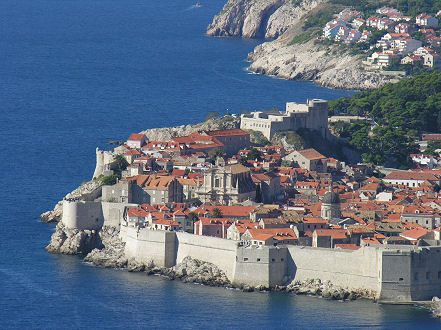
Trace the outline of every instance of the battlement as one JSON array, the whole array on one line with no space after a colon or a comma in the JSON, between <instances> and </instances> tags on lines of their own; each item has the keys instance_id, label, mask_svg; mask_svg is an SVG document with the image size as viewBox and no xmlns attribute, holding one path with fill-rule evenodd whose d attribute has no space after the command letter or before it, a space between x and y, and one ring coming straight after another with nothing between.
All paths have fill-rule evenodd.
<instances>
[{"instance_id":1,"label":"battlement","mask_svg":"<svg viewBox=\"0 0 441 330\"><path fill-rule=\"evenodd\" d=\"M122 239L126 241L126 254L128 258L134 258L144 262L150 260L159 266L170 267L179 263L187 256L203 261L212 263L220 268L234 284L241 285L273 287L277 285L285 285L291 281L303 281L313 279L319 279L350 290L361 290L370 292L374 297L383 301L406 302L429 300L434 296L441 294L441 247L419 247L397 246L393 247L373 246L366 246L354 251L338 249L318 248L300 246L264 247L241 247L237 241L178 232L155 231L121 226Z\"/></svg>"},{"instance_id":2,"label":"battlement","mask_svg":"<svg viewBox=\"0 0 441 330\"><path fill-rule=\"evenodd\" d=\"M262 133L266 138L271 139L277 132L297 130L303 128L319 131L323 138L327 138L328 134L328 102L325 100L317 99L313 99L303 103L290 102L286 103L286 112L265 112L259 111L241 115L241 129L249 129L262 132Z\"/></svg>"}]
</instances>

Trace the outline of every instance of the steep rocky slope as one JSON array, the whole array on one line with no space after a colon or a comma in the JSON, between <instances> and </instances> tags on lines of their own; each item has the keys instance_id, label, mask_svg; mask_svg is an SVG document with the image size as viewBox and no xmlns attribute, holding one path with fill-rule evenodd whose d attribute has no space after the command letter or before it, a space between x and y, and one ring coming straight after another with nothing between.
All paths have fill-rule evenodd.
<instances>
[{"instance_id":1,"label":"steep rocky slope","mask_svg":"<svg viewBox=\"0 0 441 330\"><path fill-rule=\"evenodd\" d=\"M249 69L254 72L264 74L273 75L279 78L286 79L312 80L320 85L333 88L363 90L374 89L389 82L397 82L397 77L364 70L361 64L361 57L347 54L330 54L330 48L317 44L312 40L303 44L296 44L292 45L286 44L285 40L275 40L277 41L267 42L256 47L254 51L248 55L248 60L252 62Z\"/></svg>"},{"instance_id":2,"label":"steep rocky slope","mask_svg":"<svg viewBox=\"0 0 441 330\"><path fill-rule=\"evenodd\" d=\"M321 45L311 40L292 43L293 38L304 33L303 27L307 16L315 15L319 11L329 10L327 0L253 0L229 0L220 13L214 17L213 22L207 27L207 35L214 36L241 36L247 38L261 37L278 39L266 42L258 46L249 54L247 59L251 62L249 70L257 73L271 75L284 79L311 80L321 85L333 88L363 90L376 88L389 82L396 82L400 77L393 75L365 71L361 62L364 56L351 55L341 50L336 46L327 46ZM313 33L318 33L317 27Z\"/></svg>"},{"instance_id":3,"label":"steep rocky slope","mask_svg":"<svg viewBox=\"0 0 441 330\"><path fill-rule=\"evenodd\" d=\"M318 5L322 0L291 1L289 0L257 0L253 1L245 0L229 0L220 13L214 18L212 23L207 27L207 35L212 36L241 36L247 38L253 38L258 37L263 38L275 38L281 35L291 27L298 23L305 14ZM298 6L293 6L293 2L298 3Z\"/></svg>"}]
</instances>

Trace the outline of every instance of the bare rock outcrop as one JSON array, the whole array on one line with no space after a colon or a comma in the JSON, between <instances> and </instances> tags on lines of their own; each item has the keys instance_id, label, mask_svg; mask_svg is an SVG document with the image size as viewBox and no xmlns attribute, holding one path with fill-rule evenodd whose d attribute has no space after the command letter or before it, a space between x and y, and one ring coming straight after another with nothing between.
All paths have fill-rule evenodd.
<instances>
[{"instance_id":1,"label":"bare rock outcrop","mask_svg":"<svg viewBox=\"0 0 441 330\"><path fill-rule=\"evenodd\" d=\"M150 129L141 132L151 141L167 141L175 137L183 136L188 135L197 131L206 130L230 129L234 128L238 128L240 125L240 118L236 118L232 116L227 116L222 118L216 119L212 119L201 123L189 125L183 125L175 127L158 128Z\"/></svg>"},{"instance_id":2,"label":"bare rock outcrop","mask_svg":"<svg viewBox=\"0 0 441 330\"><path fill-rule=\"evenodd\" d=\"M441 318L441 299L437 297L433 297L433 298L429 306L432 312L434 317L436 317Z\"/></svg>"},{"instance_id":3,"label":"bare rock outcrop","mask_svg":"<svg viewBox=\"0 0 441 330\"><path fill-rule=\"evenodd\" d=\"M64 199L71 199L86 200L86 201L94 199L98 189L102 186L102 182L99 180L92 180L83 184L64 197ZM61 199L55 206L53 210L45 212L39 217L42 222L60 222L62 215L62 205L63 201Z\"/></svg>"},{"instance_id":4,"label":"bare rock outcrop","mask_svg":"<svg viewBox=\"0 0 441 330\"><path fill-rule=\"evenodd\" d=\"M310 0L298 1L298 5L293 5L293 2L289 0L258 0L254 1L244 0L229 0L219 14L214 18L212 23L207 27L207 35L212 36L241 36L247 38L263 37L266 38L275 38L281 35L289 28L297 23L304 14L316 6L322 1Z\"/></svg>"},{"instance_id":5,"label":"bare rock outcrop","mask_svg":"<svg viewBox=\"0 0 441 330\"><path fill-rule=\"evenodd\" d=\"M59 222L56 227L55 231L51 238L50 244L46 248L47 251L51 253L56 253L72 255L85 255L93 249L97 247L101 246L101 240L97 231L93 230L84 230L72 229L65 227L63 223Z\"/></svg>"},{"instance_id":6,"label":"bare rock outcrop","mask_svg":"<svg viewBox=\"0 0 441 330\"><path fill-rule=\"evenodd\" d=\"M364 90L373 89L390 82L396 82L398 77L393 75L387 75L380 72L372 71L365 71L361 63L362 57L345 54L332 53L332 47L329 48L318 44L312 40L303 44L295 44L291 45L284 40L278 40L264 43L256 47L253 52L248 55L248 60L252 62L248 70L258 73L272 75L279 78L288 79L311 80L323 86L327 87L345 89Z\"/></svg>"},{"instance_id":7,"label":"bare rock outcrop","mask_svg":"<svg viewBox=\"0 0 441 330\"><path fill-rule=\"evenodd\" d=\"M375 293L368 290L352 290L334 285L329 281L322 282L321 280L317 279L309 279L311 280L300 281L294 281L287 285L285 288L286 291L301 295L316 295L321 296L324 298L335 300L354 300L358 298L362 298L375 299Z\"/></svg>"},{"instance_id":8,"label":"bare rock outcrop","mask_svg":"<svg viewBox=\"0 0 441 330\"><path fill-rule=\"evenodd\" d=\"M172 279L180 279L185 282L199 283L212 286L228 286L231 284L224 272L220 270L217 266L211 263L205 262L189 257L185 257L182 262L175 266L171 268L167 268L163 269L161 273Z\"/></svg>"},{"instance_id":9,"label":"bare rock outcrop","mask_svg":"<svg viewBox=\"0 0 441 330\"><path fill-rule=\"evenodd\" d=\"M119 237L119 231L116 227L106 226L101 229L99 234L101 242L101 246L93 249L90 253L88 253L84 259L84 261L93 263L96 267L97 266L108 268L122 268L128 266L129 270L134 264L128 265L128 261L125 256L124 249L125 244ZM145 269L141 269L140 271Z\"/></svg>"}]
</instances>

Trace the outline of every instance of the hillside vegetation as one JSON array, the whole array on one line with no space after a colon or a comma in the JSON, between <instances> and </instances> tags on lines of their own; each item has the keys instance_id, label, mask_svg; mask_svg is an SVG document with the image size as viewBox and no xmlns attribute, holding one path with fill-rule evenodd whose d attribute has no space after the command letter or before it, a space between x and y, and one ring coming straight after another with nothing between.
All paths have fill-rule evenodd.
<instances>
[{"instance_id":1,"label":"hillside vegetation","mask_svg":"<svg viewBox=\"0 0 441 330\"><path fill-rule=\"evenodd\" d=\"M410 163L409 155L419 151L416 142L421 132L441 132L441 72L437 71L430 73L422 74L395 84L388 84L374 91L358 93L353 96L330 101L330 114L345 113L371 117L377 124L372 126L366 122L359 122L351 124L344 124L340 122L334 125L333 130L343 137L347 138L351 146L361 152L365 161L380 164L407 167Z\"/></svg>"}]
</instances>

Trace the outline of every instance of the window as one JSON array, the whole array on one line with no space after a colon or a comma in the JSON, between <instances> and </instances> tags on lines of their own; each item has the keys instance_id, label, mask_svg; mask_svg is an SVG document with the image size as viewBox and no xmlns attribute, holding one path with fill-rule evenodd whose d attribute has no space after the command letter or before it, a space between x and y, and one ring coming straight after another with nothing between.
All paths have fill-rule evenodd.
<instances>
[{"instance_id":1,"label":"window","mask_svg":"<svg viewBox=\"0 0 441 330\"><path fill-rule=\"evenodd\" d=\"M438 279L441 279L441 271L439 271L438 274Z\"/></svg>"},{"instance_id":2,"label":"window","mask_svg":"<svg viewBox=\"0 0 441 330\"><path fill-rule=\"evenodd\" d=\"M429 280L430 278L430 272L426 272L426 280Z\"/></svg>"},{"instance_id":3,"label":"window","mask_svg":"<svg viewBox=\"0 0 441 330\"><path fill-rule=\"evenodd\" d=\"M219 178L215 178L215 187L219 187L220 183Z\"/></svg>"},{"instance_id":4,"label":"window","mask_svg":"<svg viewBox=\"0 0 441 330\"><path fill-rule=\"evenodd\" d=\"M399 278L399 281L403 281L403 278Z\"/></svg>"},{"instance_id":5,"label":"window","mask_svg":"<svg viewBox=\"0 0 441 330\"><path fill-rule=\"evenodd\" d=\"M414 275L414 279L417 280L418 280L418 276L419 278L417 271Z\"/></svg>"},{"instance_id":6,"label":"window","mask_svg":"<svg viewBox=\"0 0 441 330\"><path fill-rule=\"evenodd\" d=\"M257 262L260 262L262 260L259 258L257 258Z\"/></svg>"},{"instance_id":7,"label":"window","mask_svg":"<svg viewBox=\"0 0 441 330\"><path fill-rule=\"evenodd\" d=\"M273 259L271 259L272 262L276 262L275 261L274 257Z\"/></svg>"},{"instance_id":8,"label":"window","mask_svg":"<svg viewBox=\"0 0 441 330\"><path fill-rule=\"evenodd\" d=\"M244 261L248 261L248 258L244 258Z\"/></svg>"},{"instance_id":9,"label":"window","mask_svg":"<svg viewBox=\"0 0 441 330\"><path fill-rule=\"evenodd\" d=\"M284 258L281 258L282 263L284 260Z\"/></svg>"}]
</instances>

